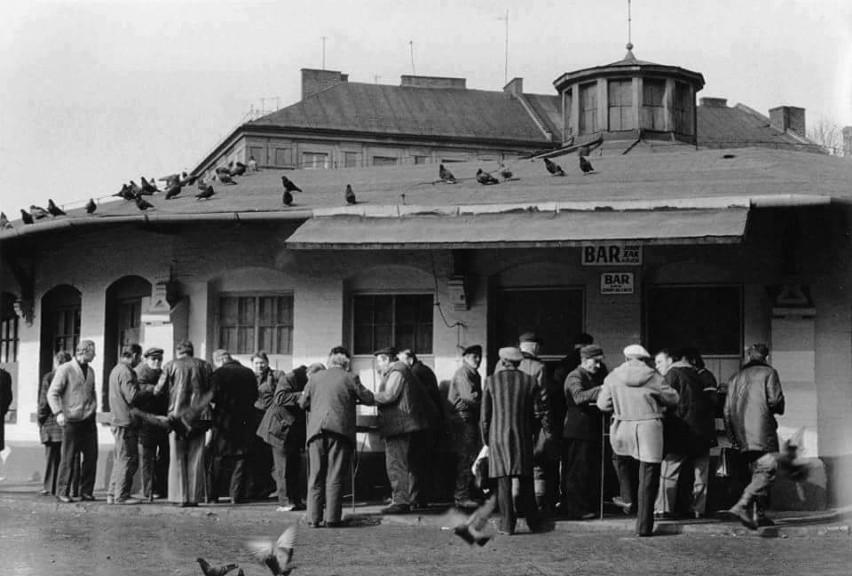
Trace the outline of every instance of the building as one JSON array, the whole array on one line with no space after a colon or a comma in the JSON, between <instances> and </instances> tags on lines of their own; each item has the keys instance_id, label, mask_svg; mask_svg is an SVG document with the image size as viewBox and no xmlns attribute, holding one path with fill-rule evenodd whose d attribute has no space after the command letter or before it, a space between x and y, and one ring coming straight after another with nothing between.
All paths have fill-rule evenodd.
<instances>
[{"instance_id":1,"label":"building","mask_svg":"<svg viewBox=\"0 0 852 576\"><path fill-rule=\"evenodd\" d=\"M705 81L697 72L635 60L631 50L621 62L562 75L556 82L554 140L490 150L477 147L473 159L450 165L459 183L441 182L434 160L446 159L442 151L427 162L321 170L264 168L244 175L234 187L213 183L217 193L210 201L196 202L193 187L169 203L154 195L155 208L143 213L131 202L106 202L90 217L81 211L0 232L0 277L4 306L3 350L13 350L17 395L6 438L13 448L36 450L35 383L49 368L50 354L82 337L96 340L98 381L104 383L122 342L137 340L172 352L176 341L189 337L202 357L223 346L244 360L257 349L266 349L279 369L324 360L331 346L342 343L355 353L353 367L367 386L376 386L371 351L391 343L410 347L446 381L457 367L460 347L479 342L487 348L483 372L493 369L497 349L531 328L544 337L544 359L552 361L564 355L575 332L593 333L615 365L625 344L641 341L651 348L695 344L719 380L726 380L738 367L745 344L768 341L788 399L788 411L780 422L783 436L804 427L804 449L828 478L814 481L804 502L781 499L773 504L819 506L852 502L839 479L852 468L852 359L850 285L851 163L824 154L804 136L804 110L786 107L772 111L768 119L744 107L729 107L719 99L696 101ZM242 127L195 170L201 174L250 149L254 128ZM285 173L303 189L289 209L281 205L281 175ZM480 167L498 177L501 183L483 187L474 177ZM40 459L26 465L23 456L13 470L24 476L40 469ZM587 175L578 168L578 153L587 154L595 170ZM539 157L548 156L567 174L554 177ZM382 449L377 436L362 436L367 451ZM346 206L342 192L349 183L359 203ZM339 82L302 103L347 86ZM500 176L501 161L513 176Z\"/></svg>"}]
</instances>

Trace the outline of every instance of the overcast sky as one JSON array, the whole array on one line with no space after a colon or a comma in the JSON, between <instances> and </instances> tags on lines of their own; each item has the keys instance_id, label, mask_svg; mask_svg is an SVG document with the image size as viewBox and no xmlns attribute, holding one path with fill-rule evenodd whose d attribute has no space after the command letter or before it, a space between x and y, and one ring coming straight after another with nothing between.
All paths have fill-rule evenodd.
<instances>
[{"instance_id":1,"label":"overcast sky","mask_svg":"<svg viewBox=\"0 0 852 576\"><path fill-rule=\"evenodd\" d=\"M18 208L54 200L61 204L112 194L127 180L190 169L254 108L292 105L300 96L300 68L322 68L325 39L325 68L348 73L350 81L396 84L402 74L465 77L469 88L500 90L504 83L505 10L509 12L509 77L524 77L526 92L553 94L553 82L561 73L613 62L624 57L627 38L627 0L567 1L525 0L409 0L150 1L118 0L97 2L28 0L4 4L0 34L0 159L4 167L0 193L0 209L19 219ZM805 107L809 127L822 119L841 125L852 125L852 0L633 0L632 37L636 58L702 72L707 84L699 96L726 97L731 105L741 102L765 114L772 107L784 104Z\"/></svg>"}]
</instances>

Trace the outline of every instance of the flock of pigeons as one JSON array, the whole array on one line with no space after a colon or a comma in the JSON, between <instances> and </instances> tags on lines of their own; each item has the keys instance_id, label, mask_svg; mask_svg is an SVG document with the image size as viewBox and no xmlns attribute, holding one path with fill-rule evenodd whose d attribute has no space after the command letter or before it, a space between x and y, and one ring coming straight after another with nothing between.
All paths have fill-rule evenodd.
<instances>
[{"instance_id":1,"label":"flock of pigeons","mask_svg":"<svg viewBox=\"0 0 852 576\"><path fill-rule=\"evenodd\" d=\"M134 202L139 210L145 211L155 206L145 198L163 192L166 201L179 197L189 187L197 184L197 191L194 195L197 201L207 201L216 194L213 185L196 176L190 176L185 172L160 178L165 184L162 191L158 188L156 179L141 177L139 184L132 180L128 183L123 184L120 190L112 196L121 198L128 202ZM248 169L247 164L237 161L217 168L210 182L217 181L223 185L237 185L236 177L243 176ZM32 224L36 221L49 217L66 216L65 212L49 199L47 209L31 204L29 211L21 209L21 218L25 225ZM302 189L286 176L281 175L283 189L282 204L286 209L294 206L293 192L302 192ZM476 173L476 181L482 185L493 185L502 183L491 172L487 172L479 168ZM439 164L439 182L455 184L459 181L444 165ZM548 158L544 158L544 166L552 176L566 176L562 167ZM591 162L585 157L588 152L579 154L579 167L585 175L594 171ZM347 184L344 191L344 199L347 205L356 205L358 201L351 185ZM501 164L497 172L504 182L516 179L508 168ZM0 230L14 228L5 213L0 212ZM91 197L85 207L87 214L93 214L99 206Z\"/></svg>"}]
</instances>

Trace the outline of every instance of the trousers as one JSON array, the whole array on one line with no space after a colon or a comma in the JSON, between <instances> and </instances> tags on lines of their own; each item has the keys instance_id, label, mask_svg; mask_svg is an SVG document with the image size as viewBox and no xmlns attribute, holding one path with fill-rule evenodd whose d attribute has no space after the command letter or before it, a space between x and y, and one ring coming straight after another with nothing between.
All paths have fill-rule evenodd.
<instances>
[{"instance_id":1,"label":"trousers","mask_svg":"<svg viewBox=\"0 0 852 576\"><path fill-rule=\"evenodd\" d=\"M139 467L138 440L138 429L131 427L113 426L112 430L115 443L113 468L106 495L113 497L119 501L129 498L131 494L133 479Z\"/></svg>"},{"instance_id":2,"label":"trousers","mask_svg":"<svg viewBox=\"0 0 852 576\"><path fill-rule=\"evenodd\" d=\"M63 429L62 453L59 471L58 490L59 495L69 496L73 463L81 458L79 479L80 495L93 496L97 465L98 448L97 431L94 417L83 421L66 422Z\"/></svg>"},{"instance_id":3,"label":"trousers","mask_svg":"<svg viewBox=\"0 0 852 576\"><path fill-rule=\"evenodd\" d=\"M309 471L307 505L307 518L314 526L318 526L323 519L327 523L340 523L342 515L342 504L344 492L344 485L349 468L354 447L342 436L331 432L323 431L320 435L311 439L308 444Z\"/></svg>"},{"instance_id":4,"label":"trousers","mask_svg":"<svg viewBox=\"0 0 852 576\"><path fill-rule=\"evenodd\" d=\"M661 465L661 483L655 506L656 511L671 513L675 512L680 474L684 466L692 466L694 471L694 477L691 506L692 511L703 515L706 511L707 491L709 476L709 454L698 456L690 456L679 454L666 454Z\"/></svg>"}]
</instances>

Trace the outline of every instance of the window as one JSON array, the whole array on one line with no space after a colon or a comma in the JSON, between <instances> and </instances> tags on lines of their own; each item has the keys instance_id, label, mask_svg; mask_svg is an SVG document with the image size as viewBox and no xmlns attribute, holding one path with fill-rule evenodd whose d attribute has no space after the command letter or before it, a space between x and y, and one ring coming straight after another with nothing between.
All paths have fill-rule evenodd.
<instances>
[{"instance_id":1,"label":"window","mask_svg":"<svg viewBox=\"0 0 852 576\"><path fill-rule=\"evenodd\" d=\"M309 152L304 152L302 155L302 167L306 169L329 169L329 156L327 153Z\"/></svg>"},{"instance_id":2,"label":"window","mask_svg":"<svg viewBox=\"0 0 852 576\"><path fill-rule=\"evenodd\" d=\"M664 99L666 82L664 80L648 79L643 80L643 103L647 116L646 129L661 131L665 130Z\"/></svg>"},{"instance_id":3,"label":"window","mask_svg":"<svg viewBox=\"0 0 852 576\"><path fill-rule=\"evenodd\" d=\"M343 152L344 168L358 167L358 152Z\"/></svg>"},{"instance_id":4,"label":"window","mask_svg":"<svg viewBox=\"0 0 852 576\"><path fill-rule=\"evenodd\" d=\"M372 161L372 166L395 166L397 163L397 157L377 156L373 156Z\"/></svg>"},{"instance_id":5,"label":"window","mask_svg":"<svg viewBox=\"0 0 852 576\"><path fill-rule=\"evenodd\" d=\"M235 354L250 354L260 349L272 354L292 354L293 320L293 295L262 295L254 296L230 295L220 297L219 314L219 346Z\"/></svg>"},{"instance_id":6,"label":"window","mask_svg":"<svg viewBox=\"0 0 852 576\"><path fill-rule=\"evenodd\" d=\"M287 148L276 148L274 152L275 154L275 166L292 166L292 153L291 149Z\"/></svg>"},{"instance_id":7,"label":"window","mask_svg":"<svg viewBox=\"0 0 852 576\"><path fill-rule=\"evenodd\" d=\"M413 295L357 295L353 297L354 339L353 349L355 354L371 354L376 350L393 345L399 348L411 348L418 354L431 354L433 347L433 296L429 294L417 294Z\"/></svg>"},{"instance_id":8,"label":"window","mask_svg":"<svg viewBox=\"0 0 852 576\"><path fill-rule=\"evenodd\" d=\"M525 332L533 331L542 339L541 356L552 356L561 358L571 349L572 339L576 334L583 331L584 295L582 288L525 288L521 289L503 289L498 292L493 335L490 339L493 346L494 358L499 347L517 345L518 337Z\"/></svg>"},{"instance_id":9,"label":"window","mask_svg":"<svg viewBox=\"0 0 852 576\"><path fill-rule=\"evenodd\" d=\"M697 347L703 355L715 356L739 356L742 351L742 293L740 285L702 285L698 286L678 285L660 285L649 287L646 292L645 319L647 340L652 352L666 347L675 349L690 346Z\"/></svg>"},{"instance_id":10,"label":"window","mask_svg":"<svg viewBox=\"0 0 852 576\"><path fill-rule=\"evenodd\" d=\"M633 109L633 83L632 79L625 79L623 80L612 80L608 82L609 130L613 131L626 130L631 130L635 128Z\"/></svg>"},{"instance_id":11,"label":"window","mask_svg":"<svg viewBox=\"0 0 852 576\"><path fill-rule=\"evenodd\" d=\"M18 332L18 317L15 312L14 307L15 297L11 294L7 293L3 293L0 302L0 363L12 363L17 361L18 345L19 341Z\"/></svg>"},{"instance_id":12,"label":"window","mask_svg":"<svg viewBox=\"0 0 852 576\"><path fill-rule=\"evenodd\" d=\"M579 130L580 134L590 134L598 131L597 120L597 83L590 83L585 85L580 86L580 98L579 107L580 123Z\"/></svg>"},{"instance_id":13,"label":"window","mask_svg":"<svg viewBox=\"0 0 852 576\"><path fill-rule=\"evenodd\" d=\"M53 309L53 332L52 353L63 351L67 351L73 355L79 342L80 338L81 310L80 307L63 306Z\"/></svg>"},{"instance_id":14,"label":"window","mask_svg":"<svg viewBox=\"0 0 852 576\"><path fill-rule=\"evenodd\" d=\"M142 302L141 298L133 298L118 301L118 345L119 355L121 349L127 345L141 342L141 312Z\"/></svg>"},{"instance_id":15,"label":"window","mask_svg":"<svg viewBox=\"0 0 852 576\"><path fill-rule=\"evenodd\" d=\"M678 82L675 85L674 111L675 121L675 129L678 133L691 135L694 134L693 122L694 105L691 88L686 84Z\"/></svg>"}]
</instances>

